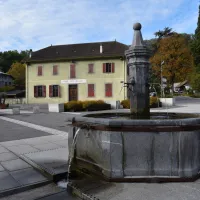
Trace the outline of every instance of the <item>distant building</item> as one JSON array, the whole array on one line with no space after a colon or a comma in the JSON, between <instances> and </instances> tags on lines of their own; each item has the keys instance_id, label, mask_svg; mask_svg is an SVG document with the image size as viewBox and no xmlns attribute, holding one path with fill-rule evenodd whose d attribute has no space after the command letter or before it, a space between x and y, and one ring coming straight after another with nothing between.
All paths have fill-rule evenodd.
<instances>
[{"instance_id":1,"label":"distant building","mask_svg":"<svg viewBox=\"0 0 200 200\"><path fill-rule=\"evenodd\" d=\"M116 104L116 101L120 101L127 98L126 88L122 87L122 83L126 81L127 77L126 62L124 52L128 49L127 45L114 41L102 42L77 44L63 45L50 46L31 53L30 57L26 61L26 97L27 103L62 103L74 100L95 100L100 99L112 104Z\"/></svg>"},{"instance_id":2,"label":"distant building","mask_svg":"<svg viewBox=\"0 0 200 200\"><path fill-rule=\"evenodd\" d=\"M186 79L185 81L177 83L174 83L174 92L184 92L186 90L190 89L191 87L188 81Z\"/></svg>"},{"instance_id":3,"label":"distant building","mask_svg":"<svg viewBox=\"0 0 200 200\"><path fill-rule=\"evenodd\" d=\"M12 86L13 84L14 78L12 76L2 72L0 72L0 88L6 86Z\"/></svg>"}]
</instances>

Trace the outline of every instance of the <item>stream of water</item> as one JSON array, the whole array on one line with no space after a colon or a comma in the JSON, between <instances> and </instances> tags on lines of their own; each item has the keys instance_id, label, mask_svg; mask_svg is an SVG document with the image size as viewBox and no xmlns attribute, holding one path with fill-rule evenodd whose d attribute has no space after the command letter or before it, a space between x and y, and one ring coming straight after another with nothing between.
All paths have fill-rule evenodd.
<instances>
[{"instance_id":1,"label":"stream of water","mask_svg":"<svg viewBox=\"0 0 200 200\"><path fill-rule=\"evenodd\" d=\"M74 136L71 148L70 147L69 157L69 161L68 165L67 176L66 180L61 180L63 181L58 182L58 186L62 188L66 188L67 189L69 181L71 170L71 166L74 156L74 151L77 140L77 137L81 128L78 128Z\"/></svg>"}]
</instances>

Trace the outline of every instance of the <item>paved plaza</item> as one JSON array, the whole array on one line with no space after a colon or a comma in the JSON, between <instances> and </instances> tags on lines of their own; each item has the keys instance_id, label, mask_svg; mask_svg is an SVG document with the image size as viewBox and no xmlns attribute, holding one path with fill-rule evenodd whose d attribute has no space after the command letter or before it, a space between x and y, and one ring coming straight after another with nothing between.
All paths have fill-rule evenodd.
<instances>
[{"instance_id":1,"label":"paved plaza","mask_svg":"<svg viewBox=\"0 0 200 200\"><path fill-rule=\"evenodd\" d=\"M7 110L0 110L0 122L1 126L0 133L0 196L3 200L10 199L35 199L47 195L44 199L68 199L74 199L74 197L69 197L67 193L53 183L54 176L67 173L68 159L68 128L69 122L65 121L68 115L81 115L84 113L53 113L43 112L35 114L30 111L24 111L19 115L13 115L11 111ZM91 180L81 180L76 183L84 192L100 199L107 200L115 199L158 200L184 200L199 200L200 196L200 180L189 183L108 183ZM200 113L200 99L187 98L178 96L175 107L165 108L157 108L151 109L151 112L173 112ZM27 197L28 193L35 193L37 194ZM38 192L42 187L45 193ZM48 196L53 193L57 193L52 196ZM52 188L49 190L44 188ZM127 110L122 111L127 113ZM108 112L114 112L113 110Z\"/></svg>"}]
</instances>

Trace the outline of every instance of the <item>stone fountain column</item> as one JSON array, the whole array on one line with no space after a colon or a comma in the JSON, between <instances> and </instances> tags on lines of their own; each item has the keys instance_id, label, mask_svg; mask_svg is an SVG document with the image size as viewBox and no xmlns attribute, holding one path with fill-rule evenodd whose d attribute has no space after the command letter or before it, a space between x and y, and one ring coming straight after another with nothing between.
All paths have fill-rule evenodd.
<instances>
[{"instance_id":1,"label":"stone fountain column","mask_svg":"<svg viewBox=\"0 0 200 200\"><path fill-rule=\"evenodd\" d=\"M147 49L143 42L143 40L141 32L141 27L142 27L140 23L136 23L133 27L134 31L134 35L132 44L129 48L129 49L125 51L125 55L127 60L127 65L129 72L128 79L127 83L126 83L129 90L130 102L130 111L133 116L133 117L142 118L148 118L150 117L149 96L149 54Z\"/></svg>"}]
</instances>

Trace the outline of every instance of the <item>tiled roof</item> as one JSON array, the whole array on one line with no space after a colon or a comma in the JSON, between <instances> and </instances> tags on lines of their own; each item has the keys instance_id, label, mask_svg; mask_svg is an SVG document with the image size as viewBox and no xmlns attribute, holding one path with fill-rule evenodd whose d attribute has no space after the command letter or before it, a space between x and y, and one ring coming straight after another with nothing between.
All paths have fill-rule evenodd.
<instances>
[{"instance_id":1,"label":"tiled roof","mask_svg":"<svg viewBox=\"0 0 200 200\"><path fill-rule=\"evenodd\" d=\"M123 44L116 41L112 41L110 42L104 42L88 43L76 44L62 45L50 46L43 49L37 50L39 51L32 52L31 56L32 57L27 60L31 61L35 61L39 60L43 61L48 60L67 59L88 58L99 57L120 56L124 56L124 52L128 49L128 45ZM103 53L100 53L100 47L101 43L103 48Z\"/></svg>"},{"instance_id":2,"label":"tiled roof","mask_svg":"<svg viewBox=\"0 0 200 200\"><path fill-rule=\"evenodd\" d=\"M14 79L12 76L6 73L2 72L0 72L0 75L7 76L8 76Z\"/></svg>"}]
</instances>

